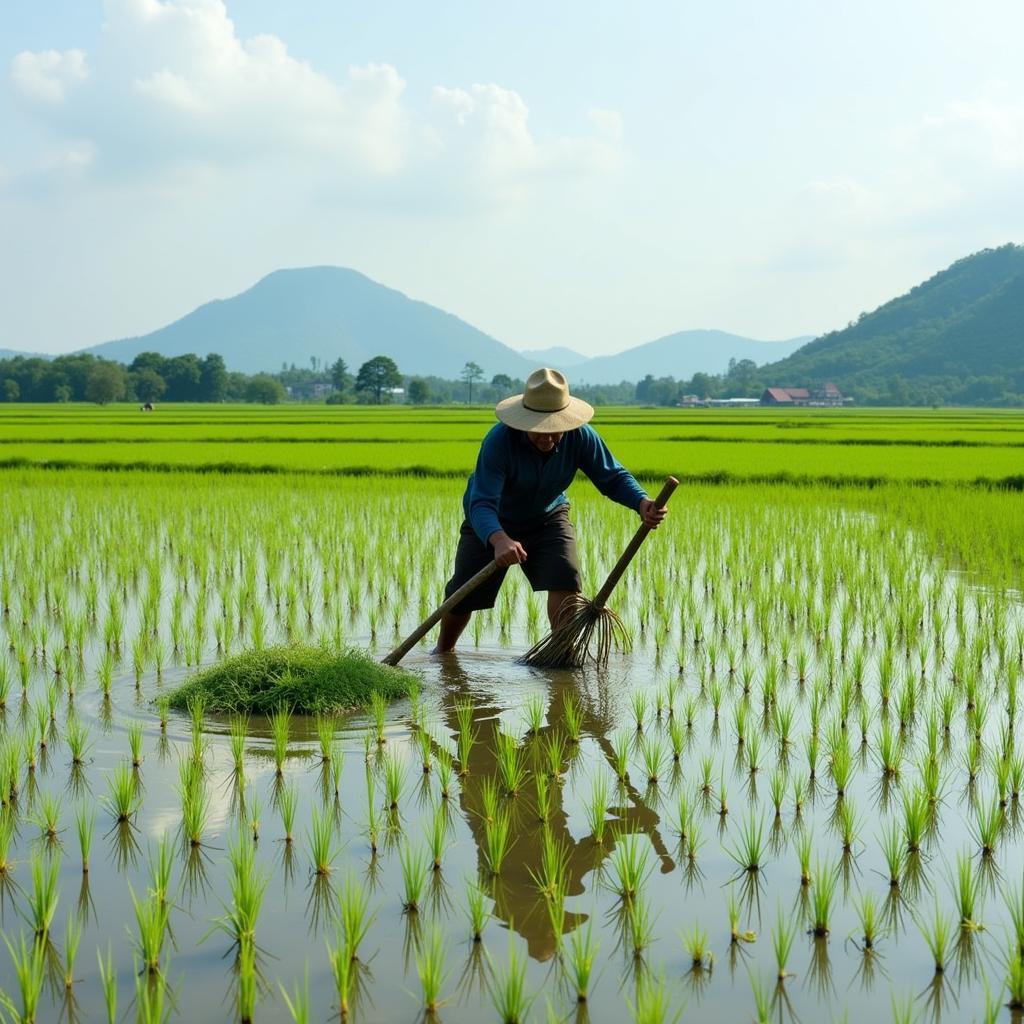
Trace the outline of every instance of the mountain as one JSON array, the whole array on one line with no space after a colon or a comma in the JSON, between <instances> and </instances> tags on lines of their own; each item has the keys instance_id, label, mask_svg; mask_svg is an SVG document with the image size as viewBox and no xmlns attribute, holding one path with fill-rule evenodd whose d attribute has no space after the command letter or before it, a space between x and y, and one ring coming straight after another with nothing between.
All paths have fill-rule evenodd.
<instances>
[{"instance_id":1,"label":"mountain","mask_svg":"<svg viewBox=\"0 0 1024 1024\"><path fill-rule=\"evenodd\" d=\"M1024 395L1024 247L1011 244L969 255L846 327L818 338L789 357L761 369L760 378L782 387L833 382L844 392L863 402L919 402L990 403Z\"/></svg>"},{"instance_id":2,"label":"mountain","mask_svg":"<svg viewBox=\"0 0 1024 1024\"><path fill-rule=\"evenodd\" d=\"M0 359L12 359L17 357L50 359L54 357L49 354L36 353L0 348Z\"/></svg>"},{"instance_id":3,"label":"mountain","mask_svg":"<svg viewBox=\"0 0 1024 1024\"><path fill-rule=\"evenodd\" d=\"M589 357L563 346L555 346L544 349L526 350L519 353L536 367L546 366L558 369L565 369L578 366L588 361Z\"/></svg>"},{"instance_id":4,"label":"mountain","mask_svg":"<svg viewBox=\"0 0 1024 1024\"><path fill-rule=\"evenodd\" d=\"M128 363L141 352L154 351L166 355L221 353L230 369L246 372L277 371L284 362L308 367L311 356L331 363L341 356L352 370L377 354L392 356L403 373L458 377L467 361L480 363L488 377L499 372L522 379L534 366L528 359L455 316L382 285L351 269L324 266L274 271L241 295L209 302L178 320L147 335L104 343L85 350L96 355Z\"/></svg>"},{"instance_id":5,"label":"mountain","mask_svg":"<svg viewBox=\"0 0 1024 1024\"><path fill-rule=\"evenodd\" d=\"M727 369L731 359L741 360L748 359L760 364L792 353L811 338L804 337L772 342L755 340L716 330L688 330L669 335L611 356L593 358L574 368L574 376L590 384L610 384L624 381L638 381L648 374L657 377L671 376L680 379L687 379L697 372L720 374Z\"/></svg>"}]
</instances>

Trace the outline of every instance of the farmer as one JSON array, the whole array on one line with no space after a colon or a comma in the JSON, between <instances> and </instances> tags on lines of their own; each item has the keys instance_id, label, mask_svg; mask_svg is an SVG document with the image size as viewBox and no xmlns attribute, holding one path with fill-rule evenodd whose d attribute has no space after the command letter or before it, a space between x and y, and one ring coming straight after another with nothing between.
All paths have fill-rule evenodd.
<instances>
[{"instance_id":1,"label":"farmer","mask_svg":"<svg viewBox=\"0 0 1024 1024\"><path fill-rule=\"evenodd\" d=\"M630 473L612 455L598 434L587 424L595 412L589 404L570 395L566 378L557 370L542 368L530 374L524 393L499 401L495 411L499 421L483 439L474 472L469 478L463 501L464 514L452 577L445 586L448 597L493 559L501 568L443 617L435 653L451 652L475 611L493 607L508 566L521 565L534 591L547 591L547 614L554 630L563 604L582 590L575 538L564 491L581 469L605 496L637 512L645 525L655 529L665 517L666 509L658 509Z\"/></svg>"}]
</instances>

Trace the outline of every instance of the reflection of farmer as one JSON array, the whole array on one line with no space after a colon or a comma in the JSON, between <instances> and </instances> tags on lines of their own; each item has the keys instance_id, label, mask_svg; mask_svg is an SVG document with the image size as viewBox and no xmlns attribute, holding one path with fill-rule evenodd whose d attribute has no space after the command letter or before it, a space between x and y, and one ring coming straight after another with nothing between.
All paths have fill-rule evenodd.
<instances>
[{"instance_id":1,"label":"reflection of farmer","mask_svg":"<svg viewBox=\"0 0 1024 1024\"><path fill-rule=\"evenodd\" d=\"M616 461L598 434L588 424L594 409L582 400L571 397L563 374L545 367L529 375L524 393L501 401L495 409L499 422L486 435L463 499L465 517L456 554L454 572L445 589L448 597L493 559L503 568L442 618L437 652L451 652L474 611L493 607L507 567L520 563L534 591L548 591L548 617L553 628L563 601L582 590L575 539L564 491L581 469L605 496L637 512L648 527L657 527L667 512L656 508L632 475Z\"/></svg>"},{"instance_id":2,"label":"reflection of farmer","mask_svg":"<svg viewBox=\"0 0 1024 1024\"><path fill-rule=\"evenodd\" d=\"M531 958L542 961L551 958L557 947L534 873L539 870L544 827L536 815L536 805L527 792L508 803L513 816L513 842L499 876L495 879L493 916L515 930L526 941ZM584 881L613 850L612 828L648 836L665 874L675 866L658 831L659 816L628 783L616 792L623 806L609 806L609 825L602 845L589 836L577 840L571 833L563 796L566 774L550 782L550 809L546 823L558 845L567 852L565 896L577 896L586 892ZM473 726L480 734L469 755L468 775L459 788L460 805L478 851L478 869L485 869L483 779L497 776L495 751L500 707L480 698L479 692L471 691L466 673L456 658L446 659L440 676L445 685L442 712L445 723L453 733L458 731L456 701L471 696ZM566 734L564 711L566 698L578 695L573 679L553 680L546 724L531 743L541 745L551 731ZM581 701L583 733L594 738L607 761L613 756L606 735L609 724L593 713L588 701ZM587 917L567 910L563 928L569 933Z\"/></svg>"}]
</instances>

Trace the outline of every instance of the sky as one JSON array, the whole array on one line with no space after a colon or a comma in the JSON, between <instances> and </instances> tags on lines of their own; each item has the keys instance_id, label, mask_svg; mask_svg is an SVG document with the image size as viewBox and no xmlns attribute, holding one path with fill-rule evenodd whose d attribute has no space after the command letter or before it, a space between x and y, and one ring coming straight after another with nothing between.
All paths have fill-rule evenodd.
<instances>
[{"instance_id":1,"label":"sky","mask_svg":"<svg viewBox=\"0 0 1024 1024\"><path fill-rule=\"evenodd\" d=\"M609 354L679 330L716 328L767 341L837 329L974 250L1024 240L1024 5L1018 0L807 0L613 3L591 0L497 4L465 0L357 3L337 0L3 0L0 10L0 347L57 353L156 329L211 299L238 294L278 267L340 264L452 312L517 349L565 345L587 355Z\"/></svg>"}]
</instances>

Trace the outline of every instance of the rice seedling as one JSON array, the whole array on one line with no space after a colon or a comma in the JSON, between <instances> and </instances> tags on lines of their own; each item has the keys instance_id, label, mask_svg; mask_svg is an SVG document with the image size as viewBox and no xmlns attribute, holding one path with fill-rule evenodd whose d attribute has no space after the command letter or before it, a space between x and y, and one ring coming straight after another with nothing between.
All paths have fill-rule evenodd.
<instances>
[{"instance_id":1,"label":"rice seedling","mask_svg":"<svg viewBox=\"0 0 1024 1024\"><path fill-rule=\"evenodd\" d=\"M184 771L179 789L182 819L182 833L187 843L194 848L202 845L204 834L208 826L211 815L211 797L204 776L188 766L195 762L183 761Z\"/></svg>"},{"instance_id":2,"label":"rice seedling","mask_svg":"<svg viewBox=\"0 0 1024 1024\"><path fill-rule=\"evenodd\" d=\"M282 705L270 716L271 748L277 776L282 777L284 773L283 768L289 744L291 712L287 706Z\"/></svg>"},{"instance_id":3,"label":"rice seedling","mask_svg":"<svg viewBox=\"0 0 1024 1024\"><path fill-rule=\"evenodd\" d=\"M732 845L725 847L727 854L735 861L742 871L756 873L764 867L767 848L764 822L755 811L751 810L746 820L740 827L739 834Z\"/></svg>"},{"instance_id":4,"label":"rice seedling","mask_svg":"<svg viewBox=\"0 0 1024 1024\"><path fill-rule=\"evenodd\" d=\"M649 707L648 695L645 691L639 690L632 693L630 699L630 703L636 728L635 732L643 732L645 722Z\"/></svg>"},{"instance_id":5,"label":"rice seedling","mask_svg":"<svg viewBox=\"0 0 1024 1024\"><path fill-rule=\"evenodd\" d=\"M832 910L839 873L838 867L827 868L820 863L815 864L810 892L809 910L810 920L810 932L817 937L823 937L829 934Z\"/></svg>"},{"instance_id":6,"label":"rice seedling","mask_svg":"<svg viewBox=\"0 0 1024 1024\"><path fill-rule=\"evenodd\" d=\"M19 1005L9 1004L20 1024L34 1024L37 1019L37 1013L46 976L45 945L37 940L26 943L24 934L19 933L18 946L14 946L6 934L2 936L10 954L19 995Z\"/></svg>"},{"instance_id":7,"label":"rice seedling","mask_svg":"<svg viewBox=\"0 0 1024 1024\"><path fill-rule=\"evenodd\" d=\"M511 844L510 839L510 815L505 810L496 814L493 818L489 817L484 819L484 834L483 855L489 871L493 875L499 875Z\"/></svg>"},{"instance_id":8,"label":"rice seedling","mask_svg":"<svg viewBox=\"0 0 1024 1024\"><path fill-rule=\"evenodd\" d=\"M559 893L564 892L566 871L569 858L569 852L565 845L557 839L549 828L544 828L542 835L540 863L537 871L529 870L540 894L548 898L553 898Z\"/></svg>"},{"instance_id":9,"label":"rice seedling","mask_svg":"<svg viewBox=\"0 0 1024 1024\"><path fill-rule=\"evenodd\" d=\"M400 797L405 786L406 772L404 763L392 752L385 758L383 762L385 790L385 800L390 810L394 811L398 809Z\"/></svg>"},{"instance_id":10,"label":"rice seedling","mask_svg":"<svg viewBox=\"0 0 1024 1024\"><path fill-rule=\"evenodd\" d=\"M1002 831L1005 819L1005 813L998 800L994 798L990 803L979 802L975 808L975 819L973 823L972 833L984 858L990 858L994 856L999 837Z\"/></svg>"},{"instance_id":11,"label":"rice seedling","mask_svg":"<svg viewBox=\"0 0 1024 1024\"><path fill-rule=\"evenodd\" d=\"M406 841L400 848L399 855L403 885L403 894L402 901L404 910L409 913L416 913L421 906L430 871L430 857L426 850L421 848L414 851L410 842Z\"/></svg>"},{"instance_id":12,"label":"rice seedling","mask_svg":"<svg viewBox=\"0 0 1024 1024\"><path fill-rule=\"evenodd\" d=\"M116 1024L117 1018L117 1001L118 989L116 968L114 964L112 951L108 943L107 956L105 960L97 948L97 956L99 972L103 994L103 1003L106 1014L107 1024Z\"/></svg>"},{"instance_id":13,"label":"rice seedling","mask_svg":"<svg viewBox=\"0 0 1024 1024\"><path fill-rule=\"evenodd\" d=\"M954 939L954 925L952 919L943 914L936 899L933 913L929 918L920 917L915 919L934 961L936 974L943 974Z\"/></svg>"},{"instance_id":14,"label":"rice seedling","mask_svg":"<svg viewBox=\"0 0 1024 1024\"><path fill-rule=\"evenodd\" d=\"M170 886L173 869L172 852L169 833L164 831L156 845L155 852L151 851L149 857L150 895L159 902L170 903Z\"/></svg>"},{"instance_id":15,"label":"rice seedling","mask_svg":"<svg viewBox=\"0 0 1024 1024\"><path fill-rule=\"evenodd\" d=\"M37 809L31 820L39 827L43 837L49 840L54 840L58 837L62 803L59 796L47 791L42 791L37 798Z\"/></svg>"},{"instance_id":16,"label":"rice seedling","mask_svg":"<svg viewBox=\"0 0 1024 1024\"><path fill-rule=\"evenodd\" d=\"M756 941L757 935L753 930L740 930L740 908L733 887L730 886L727 903L727 913L729 921L730 935L730 943L734 945L741 942L751 943Z\"/></svg>"},{"instance_id":17,"label":"rice seedling","mask_svg":"<svg viewBox=\"0 0 1024 1024\"><path fill-rule=\"evenodd\" d=\"M655 920L652 914L649 901L641 896L627 902L626 906L630 945L634 958L640 958L653 941L655 928Z\"/></svg>"},{"instance_id":18,"label":"rice seedling","mask_svg":"<svg viewBox=\"0 0 1024 1024\"><path fill-rule=\"evenodd\" d=\"M261 827L262 804L258 796L255 792L249 792L246 797L244 808L244 819L248 824L252 837L254 843L258 843Z\"/></svg>"},{"instance_id":19,"label":"rice seedling","mask_svg":"<svg viewBox=\"0 0 1024 1024\"><path fill-rule=\"evenodd\" d=\"M423 774L429 774L432 768L434 743L433 738L429 730L423 724L415 734L415 740L420 749L420 757Z\"/></svg>"},{"instance_id":20,"label":"rice seedling","mask_svg":"<svg viewBox=\"0 0 1024 1024\"><path fill-rule=\"evenodd\" d=\"M350 873L340 891L338 901L338 915L345 947L351 960L357 959L359 949L373 922L375 915L370 909L370 892Z\"/></svg>"},{"instance_id":21,"label":"rice seedling","mask_svg":"<svg viewBox=\"0 0 1024 1024\"><path fill-rule=\"evenodd\" d=\"M314 873L318 876L326 876L331 871L338 852L335 841L335 820L332 813L314 808L312 813L311 824L307 834L307 839Z\"/></svg>"},{"instance_id":22,"label":"rice seedling","mask_svg":"<svg viewBox=\"0 0 1024 1024\"><path fill-rule=\"evenodd\" d=\"M904 832L898 822L891 820L884 827L879 841L886 864L889 886L894 889L899 887L901 878L908 854L908 847Z\"/></svg>"},{"instance_id":23,"label":"rice seedling","mask_svg":"<svg viewBox=\"0 0 1024 1024\"><path fill-rule=\"evenodd\" d=\"M626 781L629 777L628 767L629 761L629 737L620 732L613 735L611 739L613 754L613 765L617 778L621 781Z\"/></svg>"},{"instance_id":24,"label":"rice seedling","mask_svg":"<svg viewBox=\"0 0 1024 1024\"><path fill-rule=\"evenodd\" d=\"M664 742L658 737L651 737L641 736L640 741L640 752L649 785L657 784L666 763L666 753Z\"/></svg>"},{"instance_id":25,"label":"rice seedling","mask_svg":"<svg viewBox=\"0 0 1024 1024\"><path fill-rule=\"evenodd\" d=\"M244 767L245 747L248 736L250 723L248 715L240 714L233 714L229 720L229 747L232 759L233 772L237 778L244 778Z\"/></svg>"},{"instance_id":26,"label":"rice seedling","mask_svg":"<svg viewBox=\"0 0 1024 1024\"><path fill-rule=\"evenodd\" d=\"M478 729L473 722L473 715L474 709L472 701L467 699L460 699L455 702L455 708L459 725L459 730L457 744L457 754L460 767L460 775L466 775L469 771L470 755L478 735Z\"/></svg>"},{"instance_id":27,"label":"rice seedling","mask_svg":"<svg viewBox=\"0 0 1024 1024\"><path fill-rule=\"evenodd\" d=\"M0 883L8 881L14 868L14 862L10 856L10 852L16 829L16 821L15 812L9 809L0 812Z\"/></svg>"},{"instance_id":28,"label":"rice seedling","mask_svg":"<svg viewBox=\"0 0 1024 1024\"><path fill-rule=\"evenodd\" d=\"M230 904L223 904L224 914L214 920L213 928L223 932L231 939L234 947L241 949L255 944L256 927L270 877L256 865L255 846L239 837L229 844L228 859L231 869L229 877Z\"/></svg>"},{"instance_id":29,"label":"rice seedling","mask_svg":"<svg viewBox=\"0 0 1024 1024\"><path fill-rule=\"evenodd\" d=\"M867 891L854 901L859 925L861 948L866 951L874 949L880 934L879 921L879 910L874 895L871 891Z\"/></svg>"},{"instance_id":30,"label":"rice seedling","mask_svg":"<svg viewBox=\"0 0 1024 1024\"><path fill-rule=\"evenodd\" d=\"M639 835L632 833L627 833L613 828L614 851L609 859L613 878L612 888L624 901L632 900L640 893L652 869L650 862L648 846L641 844Z\"/></svg>"},{"instance_id":31,"label":"rice seedling","mask_svg":"<svg viewBox=\"0 0 1024 1024\"><path fill-rule=\"evenodd\" d=\"M343 933L339 932L336 945L327 944L327 952L340 1013L342 1019L347 1019L350 1007L350 994L356 973L355 958L350 951Z\"/></svg>"},{"instance_id":32,"label":"rice seedling","mask_svg":"<svg viewBox=\"0 0 1024 1024\"><path fill-rule=\"evenodd\" d=\"M294 784L285 784L281 789L278 795L278 807L284 831L284 841L290 845L294 839L294 825L298 802L298 792Z\"/></svg>"},{"instance_id":33,"label":"rice seedling","mask_svg":"<svg viewBox=\"0 0 1024 1024\"><path fill-rule=\"evenodd\" d=\"M454 764L451 752L445 746L438 746L435 756L440 793L442 799L449 800L454 772Z\"/></svg>"},{"instance_id":34,"label":"rice seedling","mask_svg":"<svg viewBox=\"0 0 1024 1024\"><path fill-rule=\"evenodd\" d=\"M776 920L772 935L772 946L777 968L777 979L781 982L791 974L787 969L796 933L796 922L786 917L783 912L780 904L777 908Z\"/></svg>"},{"instance_id":35,"label":"rice seedling","mask_svg":"<svg viewBox=\"0 0 1024 1024\"><path fill-rule=\"evenodd\" d=\"M713 965L713 954L709 946L707 930L702 928L696 922L692 929L682 937L684 949L690 959L691 965L695 970L708 969Z\"/></svg>"},{"instance_id":36,"label":"rice seedling","mask_svg":"<svg viewBox=\"0 0 1024 1024\"><path fill-rule=\"evenodd\" d=\"M431 928L427 938L416 951L416 965L423 993L423 998L426 1014L435 1014L441 1006L441 991L449 972L445 966L448 954L448 949L441 930L435 923Z\"/></svg>"},{"instance_id":37,"label":"rice seedling","mask_svg":"<svg viewBox=\"0 0 1024 1024\"><path fill-rule=\"evenodd\" d=\"M443 856L448 844L448 831L449 823L447 811L443 803L435 808L426 828L427 843L430 854L433 870L438 872L441 868Z\"/></svg>"},{"instance_id":38,"label":"rice seedling","mask_svg":"<svg viewBox=\"0 0 1024 1024\"><path fill-rule=\"evenodd\" d=\"M608 789L606 777L597 773L592 781L589 801L585 805L587 821L591 836L597 845L603 844L608 806Z\"/></svg>"},{"instance_id":39,"label":"rice seedling","mask_svg":"<svg viewBox=\"0 0 1024 1024\"><path fill-rule=\"evenodd\" d=\"M318 714L315 717L315 728L317 736L320 760L320 764L330 764L332 759L334 735L336 727L336 721L332 715Z\"/></svg>"},{"instance_id":40,"label":"rice seedling","mask_svg":"<svg viewBox=\"0 0 1024 1024\"><path fill-rule=\"evenodd\" d=\"M903 792L902 804L903 818L903 829L907 852L916 854L922 847L929 830L931 818L930 809L926 796L919 789Z\"/></svg>"},{"instance_id":41,"label":"rice seedling","mask_svg":"<svg viewBox=\"0 0 1024 1024\"><path fill-rule=\"evenodd\" d=\"M671 717L668 723L668 728L669 740L672 753L672 758L675 763L679 763L685 750L687 734L685 728L678 719Z\"/></svg>"},{"instance_id":42,"label":"rice seedling","mask_svg":"<svg viewBox=\"0 0 1024 1024\"><path fill-rule=\"evenodd\" d=\"M142 900L138 899L129 883L129 891L133 906L137 928L136 949L142 961L143 969L152 975L160 972L160 961L168 929L170 905L150 896Z\"/></svg>"},{"instance_id":43,"label":"rice seedling","mask_svg":"<svg viewBox=\"0 0 1024 1024\"><path fill-rule=\"evenodd\" d=\"M537 818L542 823L547 821L551 810L551 793L549 781L547 775L542 772L537 772L534 777L535 787L535 799Z\"/></svg>"},{"instance_id":44,"label":"rice seedling","mask_svg":"<svg viewBox=\"0 0 1024 1024\"><path fill-rule=\"evenodd\" d=\"M246 942L238 950L237 965L236 1008L240 1024L253 1024L258 993L258 983L256 969L256 953L254 943Z\"/></svg>"},{"instance_id":45,"label":"rice seedling","mask_svg":"<svg viewBox=\"0 0 1024 1024\"><path fill-rule=\"evenodd\" d=\"M27 922L34 930L36 936L46 936L49 932L59 899L58 879L60 864L59 860L55 858L44 859L37 855L33 855L30 863L31 887L26 893L26 910L25 915Z\"/></svg>"},{"instance_id":46,"label":"rice seedling","mask_svg":"<svg viewBox=\"0 0 1024 1024\"><path fill-rule=\"evenodd\" d=\"M563 971L579 1005L587 1002L591 982L599 948L599 944L593 939L591 922L588 921L585 928L581 926L572 931L568 947L568 953L563 962Z\"/></svg>"},{"instance_id":47,"label":"rice seedling","mask_svg":"<svg viewBox=\"0 0 1024 1024\"><path fill-rule=\"evenodd\" d=\"M563 717L565 725L566 734L570 743L576 744L580 742L582 734L582 717L583 711L582 706L578 698L571 694L566 694L563 703Z\"/></svg>"},{"instance_id":48,"label":"rice seedling","mask_svg":"<svg viewBox=\"0 0 1024 1024\"><path fill-rule=\"evenodd\" d=\"M769 794L774 812L777 819L781 817L782 807L788 787L788 778L784 770L780 769L773 772L769 782Z\"/></svg>"},{"instance_id":49,"label":"rice seedling","mask_svg":"<svg viewBox=\"0 0 1024 1024\"><path fill-rule=\"evenodd\" d=\"M143 726L141 722L133 721L128 724L127 731L132 767L137 768L141 765L142 755Z\"/></svg>"},{"instance_id":50,"label":"rice seedling","mask_svg":"<svg viewBox=\"0 0 1024 1024\"><path fill-rule=\"evenodd\" d=\"M496 970L492 963L491 997L493 1006L501 1024L525 1024L531 1006L535 997L529 994L526 978L526 965L516 951L516 947L510 943L508 965L506 969L500 972Z\"/></svg>"},{"instance_id":51,"label":"rice seedling","mask_svg":"<svg viewBox=\"0 0 1024 1024\"><path fill-rule=\"evenodd\" d=\"M524 709L528 735L538 736L543 728L545 717L545 705L542 695L534 694L527 699Z\"/></svg>"},{"instance_id":52,"label":"rice seedling","mask_svg":"<svg viewBox=\"0 0 1024 1024\"><path fill-rule=\"evenodd\" d=\"M967 931L976 931L984 927L979 921L980 904L984 893L984 878L967 851L957 853L956 869L953 879L953 888L959 914L960 927Z\"/></svg>"},{"instance_id":53,"label":"rice seedling","mask_svg":"<svg viewBox=\"0 0 1024 1024\"><path fill-rule=\"evenodd\" d=\"M88 753L92 746L88 730L77 717L72 715L68 717L65 727L65 738L71 755L73 767L84 765Z\"/></svg>"},{"instance_id":54,"label":"rice seedling","mask_svg":"<svg viewBox=\"0 0 1024 1024\"><path fill-rule=\"evenodd\" d=\"M309 989L309 974L307 963L304 973L304 986L301 990L297 982L291 994L279 983L279 989L294 1024L310 1024L311 1017Z\"/></svg>"},{"instance_id":55,"label":"rice seedling","mask_svg":"<svg viewBox=\"0 0 1024 1024\"><path fill-rule=\"evenodd\" d=\"M94 807L81 805L76 810L75 826L81 858L83 874L88 873L91 848L95 825L96 812Z\"/></svg>"},{"instance_id":56,"label":"rice seedling","mask_svg":"<svg viewBox=\"0 0 1024 1024\"><path fill-rule=\"evenodd\" d=\"M519 745L516 739L510 735L499 731L496 735L496 743L495 756L500 776L506 793L511 796L517 796L527 776L528 772L525 763L525 751Z\"/></svg>"},{"instance_id":57,"label":"rice seedling","mask_svg":"<svg viewBox=\"0 0 1024 1024\"><path fill-rule=\"evenodd\" d=\"M169 719L169 710L170 706L169 697L165 695L161 695L156 698L155 703L158 715L161 732L166 732Z\"/></svg>"},{"instance_id":58,"label":"rice seedling","mask_svg":"<svg viewBox=\"0 0 1024 1024\"><path fill-rule=\"evenodd\" d=\"M340 740L335 740L331 752L330 768L331 782L335 797L339 796L341 780L344 764L344 750Z\"/></svg>"},{"instance_id":59,"label":"rice seedling","mask_svg":"<svg viewBox=\"0 0 1024 1024\"><path fill-rule=\"evenodd\" d=\"M838 805L836 814L838 828L843 850L848 852L852 850L860 834L862 820L858 815L852 800L846 800Z\"/></svg>"},{"instance_id":60,"label":"rice seedling","mask_svg":"<svg viewBox=\"0 0 1024 1024\"><path fill-rule=\"evenodd\" d=\"M476 881L470 880L466 887L466 904L470 927L471 938L474 943L481 943L484 928L491 915L486 905L487 895Z\"/></svg>"}]
</instances>

